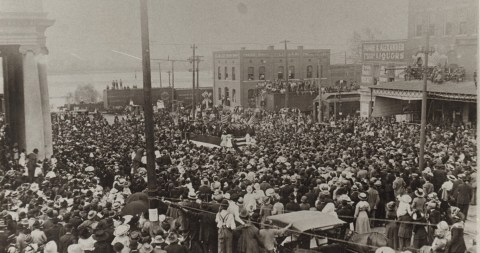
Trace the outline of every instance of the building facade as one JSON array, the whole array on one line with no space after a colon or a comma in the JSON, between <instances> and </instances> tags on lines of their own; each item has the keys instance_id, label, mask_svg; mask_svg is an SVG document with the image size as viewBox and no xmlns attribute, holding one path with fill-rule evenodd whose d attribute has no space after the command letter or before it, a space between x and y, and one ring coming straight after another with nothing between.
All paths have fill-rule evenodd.
<instances>
[{"instance_id":1,"label":"building facade","mask_svg":"<svg viewBox=\"0 0 480 253\"><path fill-rule=\"evenodd\" d=\"M404 80L404 71L408 61L405 55L406 40L377 40L375 41L365 41L362 45L362 58L361 83L370 85L374 85L380 83Z\"/></svg>"},{"instance_id":2,"label":"building facade","mask_svg":"<svg viewBox=\"0 0 480 253\"><path fill-rule=\"evenodd\" d=\"M285 50L275 50L272 45L265 50L248 50L244 48L240 50L213 52L214 77L213 100L215 105L251 107L256 107L257 83L264 82L282 80L286 79L285 62ZM287 50L288 58L289 80L315 81L327 76L328 70L330 63L330 50L326 49L304 49L301 45L296 49L291 49Z\"/></svg>"},{"instance_id":3,"label":"building facade","mask_svg":"<svg viewBox=\"0 0 480 253\"><path fill-rule=\"evenodd\" d=\"M341 80L345 80L348 84L355 83L359 84L361 81L362 65L360 64L336 64L334 65L330 65L329 71L329 75L328 77L330 86L336 86Z\"/></svg>"},{"instance_id":4,"label":"building facade","mask_svg":"<svg viewBox=\"0 0 480 253\"><path fill-rule=\"evenodd\" d=\"M478 53L477 49L478 41L479 0L410 0L409 4L408 27L408 39L406 43L405 57L409 62L413 63L425 45L425 37L427 26L429 31L430 41L430 50L434 52L429 60L433 65L439 61L445 61L448 65L453 64L465 68L465 80L473 80L473 72L476 71L478 64Z\"/></svg>"}]
</instances>

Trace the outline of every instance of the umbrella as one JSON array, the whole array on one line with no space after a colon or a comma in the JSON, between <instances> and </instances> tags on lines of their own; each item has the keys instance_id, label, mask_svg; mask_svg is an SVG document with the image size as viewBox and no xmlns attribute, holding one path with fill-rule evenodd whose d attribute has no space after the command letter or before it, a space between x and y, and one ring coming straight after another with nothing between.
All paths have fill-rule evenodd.
<instances>
[{"instance_id":1,"label":"umbrella","mask_svg":"<svg viewBox=\"0 0 480 253\"><path fill-rule=\"evenodd\" d=\"M148 205L142 201L140 200L136 200L138 201L129 202L131 203L126 204L122 210L122 216L127 215L135 215L143 213L148 211Z\"/></svg>"},{"instance_id":2,"label":"umbrella","mask_svg":"<svg viewBox=\"0 0 480 253\"><path fill-rule=\"evenodd\" d=\"M128 204L135 201L141 201L148 205L149 201L148 199L148 195L145 193L141 192L137 192L130 195L125 201L126 204Z\"/></svg>"}]
</instances>

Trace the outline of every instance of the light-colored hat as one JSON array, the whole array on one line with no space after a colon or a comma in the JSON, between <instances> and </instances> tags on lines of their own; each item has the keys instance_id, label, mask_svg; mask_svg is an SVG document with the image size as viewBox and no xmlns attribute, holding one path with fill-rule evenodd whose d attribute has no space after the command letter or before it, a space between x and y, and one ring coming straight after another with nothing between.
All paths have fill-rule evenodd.
<instances>
[{"instance_id":1,"label":"light-colored hat","mask_svg":"<svg viewBox=\"0 0 480 253\"><path fill-rule=\"evenodd\" d=\"M114 234L116 236L122 236L127 234L130 228L131 227L127 224L124 224L120 225L115 229Z\"/></svg>"},{"instance_id":2,"label":"light-colored hat","mask_svg":"<svg viewBox=\"0 0 480 253\"><path fill-rule=\"evenodd\" d=\"M97 214L97 212L93 210L90 210L87 217L89 219L93 219Z\"/></svg>"},{"instance_id":3,"label":"light-colored hat","mask_svg":"<svg viewBox=\"0 0 480 253\"><path fill-rule=\"evenodd\" d=\"M178 242L178 237L176 233L171 232L168 236L167 235L166 241L168 244L172 244Z\"/></svg>"},{"instance_id":4,"label":"light-colored hat","mask_svg":"<svg viewBox=\"0 0 480 253\"><path fill-rule=\"evenodd\" d=\"M73 245L69 245L67 249L67 253L84 253L84 252L80 246L79 244L71 244Z\"/></svg>"},{"instance_id":5,"label":"light-colored hat","mask_svg":"<svg viewBox=\"0 0 480 253\"><path fill-rule=\"evenodd\" d=\"M447 178L452 181L456 180L457 178L455 176L451 175L447 175Z\"/></svg>"},{"instance_id":6,"label":"light-colored hat","mask_svg":"<svg viewBox=\"0 0 480 253\"><path fill-rule=\"evenodd\" d=\"M93 172L94 171L94 167L93 166L89 166L85 168L85 171L88 172Z\"/></svg>"},{"instance_id":7,"label":"light-colored hat","mask_svg":"<svg viewBox=\"0 0 480 253\"><path fill-rule=\"evenodd\" d=\"M367 198L367 194L363 192L361 192L358 196L359 199L362 200L366 200Z\"/></svg>"},{"instance_id":8,"label":"light-colored hat","mask_svg":"<svg viewBox=\"0 0 480 253\"><path fill-rule=\"evenodd\" d=\"M415 195L418 197L424 197L425 193L424 193L423 189L419 188L415 191Z\"/></svg>"},{"instance_id":9,"label":"light-colored hat","mask_svg":"<svg viewBox=\"0 0 480 253\"><path fill-rule=\"evenodd\" d=\"M139 253L149 253L153 251L153 247L152 245L148 243L144 243L139 249Z\"/></svg>"},{"instance_id":10,"label":"light-colored hat","mask_svg":"<svg viewBox=\"0 0 480 253\"><path fill-rule=\"evenodd\" d=\"M395 253L395 250L389 247L383 246L385 247L380 247L376 249L375 253Z\"/></svg>"},{"instance_id":11,"label":"light-colored hat","mask_svg":"<svg viewBox=\"0 0 480 253\"><path fill-rule=\"evenodd\" d=\"M412 199L408 194L405 194L400 197L400 201L401 201L408 204L411 203Z\"/></svg>"},{"instance_id":12,"label":"light-colored hat","mask_svg":"<svg viewBox=\"0 0 480 253\"><path fill-rule=\"evenodd\" d=\"M50 241L48 242L47 242L44 248L44 253L58 253L57 248L57 243L56 245L55 241Z\"/></svg>"}]
</instances>

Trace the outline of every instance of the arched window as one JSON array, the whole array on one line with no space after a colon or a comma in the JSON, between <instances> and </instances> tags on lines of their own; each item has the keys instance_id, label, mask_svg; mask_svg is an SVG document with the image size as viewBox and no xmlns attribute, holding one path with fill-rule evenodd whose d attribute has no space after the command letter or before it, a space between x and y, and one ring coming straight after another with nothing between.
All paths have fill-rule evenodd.
<instances>
[{"instance_id":1,"label":"arched window","mask_svg":"<svg viewBox=\"0 0 480 253\"><path fill-rule=\"evenodd\" d=\"M289 69L288 73L289 71L288 75L289 73L289 79L294 79L295 77L295 68L292 64L290 67L289 65Z\"/></svg>"},{"instance_id":2,"label":"arched window","mask_svg":"<svg viewBox=\"0 0 480 253\"><path fill-rule=\"evenodd\" d=\"M218 80L221 80L221 67L218 67L217 72Z\"/></svg>"},{"instance_id":3,"label":"arched window","mask_svg":"<svg viewBox=\"0 0 480 253\"><path fill-rule=\"evenodd\" d=\"M310 66L307 66L306 73L306 78L313 78L313 69L312 65L308 65Z\"/></svg>"},{"instance_id":4,"label":"arched window","mask_svg":"<svg viewBox=\"0 0 480 253\"><path fill-rule=\"evenodd\" d=\"M265 80L265 68L264 66L260 66L259 69L259 80Z\"/></svg>"},{"instance_id":5,"label":"arched window","mask_svg":"<svg viewBox=\"0 0 480 253\"><path fill-rule=\"evenodd\" d=\"M247 76L248 80L254 80L254 67L248 67L248 72L247 70L248 75Z\"/></svg>"},{"instance_id":6,"label":"arched window","mask_svg":"<svg viewBox=\"0 0 480 253\"><path fill-rule=\"evenodd\" d=\"M284 68L283 66L279 66L277 69L277 78L279 79L283 79L284 77Z\"/></svg>"},{"instance_id":7,"label":"arched window","mask_svg":"<svg viewBox=\"0 0 480 253\"><path fill-rule=\"evenodd\" d=\"M235 71L235 67L232 67L232 80L235 80L236 78Z\"/></svg>"}]
</instances>

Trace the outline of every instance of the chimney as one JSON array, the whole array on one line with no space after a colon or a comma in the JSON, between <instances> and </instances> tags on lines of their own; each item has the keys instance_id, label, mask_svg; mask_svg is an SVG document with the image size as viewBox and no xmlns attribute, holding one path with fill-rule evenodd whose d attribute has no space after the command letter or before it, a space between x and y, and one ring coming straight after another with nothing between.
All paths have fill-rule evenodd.
<instances>
[{"instance_id":1,"label":"chimney","mask_svg":"<svg viewBox=\"0 0 480 253\"><path fill-rule=\"evenodd\" d=\"M269 45L271 46L268 46L268 50L274 50L274 46L273 45Z\"/></svg>"}]
</instances>

